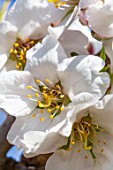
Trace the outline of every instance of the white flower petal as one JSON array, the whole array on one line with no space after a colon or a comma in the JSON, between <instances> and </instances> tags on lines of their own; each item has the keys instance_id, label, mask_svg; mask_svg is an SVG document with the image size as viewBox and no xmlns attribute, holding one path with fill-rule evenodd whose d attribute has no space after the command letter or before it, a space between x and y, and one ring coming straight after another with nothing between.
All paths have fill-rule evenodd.
<instances>
[{"instance_id":1,"label":"white flower petal","mask_svg":"<svg viewBox=\"0 0 113 170\"><path fill-rule=\"evenodd\" d=\"M17 27L19 32L19 36L23 39L27 37L35 39L39 38L47 34L47 27L50 25L51 21L50 17L48 4L47 0L23 0L17 0L14 6L11 8L6 17L6 21L7 20Z\"/></svg>"},{"instance_id":2,"label":"white flower petal","mask_svg":"<svg viewBox=\"0 0 113 170\"><path fill-rule=\"evenodd\" d=\"M107 169L112 170L113 164L113 144L112 146L113 140L113 136L108 133L102 133L98 135L98 138L94 138L97 140L95 141L96 143L99 139L100 143L99 142L97 146L95 143L94 148L95 155L96 157L95 166L94 170L105 170Z\"/></svg>"},{"instance_id":3,"label":"white flower petal","mask_svg":"<svg viewBox=\"0 0 113 170\"><path fill-rule=\"evenodd\" d=\"M17 28L10 23L11 22L6 21L2 21L0 24L0 54L6 53L9 52L10 48L12 47L14 42L15 42L16 38L16 36Z\"/></svg>"},{"instance_id":4,"label":"white flower petal","mask_svg":"<svg viewBox=\"0 0 113 170\"><path fill-rule=\"evenodd\" d=\"M73 58L65 59L59 66L59 76L61 81L64 88L64 92L69 95L70 99L73 99L74 95L76 95L80 93L85 92L93 94L97 99L99 99L104 95L106 91L109 86L110 82L109 75L106 73L100 73L100 71L104 66L104 61L98 57L90 55L88 56L78 56Z\"/></svg>"},{"instance_id":5,"label":"white flower petal","mask_svg":"<svg viewBox=\"0 0 113 170\"><path fill-rule=\"evenodd\" d=\"M88 22L91 27L93 30L94 31L101 36L106 37L113 37L113 26L112 22L113 18L113 3L111 4L105 4L103 7L102 3L100 6L99 3L97 3L92 5L88 8L87 12Z\"/></svg>"},{"instance_id":6,"label":"white flower petal","mask_svg":"<svg viewBox=\"0 0 113 170\"><path fill-rule=\"evenodd\" d=\"M96 107L91 107L89 110L90 113L93 117L92 121L98 124L102 127L107 131L113 135L113 103L112 105L113 101L113 95L111 94L112 95L107 95L99 102L94 106Z\"/></svg>"},{"instance_id":7,"label":"white flower petal","mask_svg":"<svg viewBox=\"0 0 113 170\"><path fill-rule=\"evenodd\" d=\"M24 152L24 156L28 157L32 157L40 154L50 153L56 151L60 146L64 145L66 141L65 142L65 138L60 138L62 137L58 134L54 133L47 134L42 132L35 131L32 131L28 132L24 134L24 138L21 142L22 144L25 148Z\"/></svg>"},{"instance_id":8,"label":"white flower petal","mask_svg":"<svg viewBox=\"0 0 113 170\"><path fill-rule=\"evenodd\" d=\"M84 151L81 145L80 145L77 141L76 146L73 147L71 151L61 150L56 151L48 160L46 166L46 170L59 170L63 169L67 170L71 169L69 170L92 170L93 166L94 166L94 162L93 159L88 151Z\"/></svg>"},{"instance_id":9,"label":"white flower petal","mask_svg":"<svg viewBox=\"0 0 113 170\"><path fill-rule=\"evenodd\" d=\"M57 77L56 76L56 70L58 66L58 65L63 59L67 58L67 57L62 47L58 41L54 38L52 36L48 36L41 42L43 43L39 43L33 48L31 50L27 52L27 57L28 59L25 70L27 70L31 72L35 77L41 79L43 81L47 78L54 82Z\"/></svg>"},{"instance_id":10,"label":"white flower petal","mask_svg":"<svg viewBox=\"0 0 113 170\"><path fill-rule=\"evenodd\" d=\"M27 95L30 94L35 94L29 88L28 90L26 86L32 85L33 81L33 79L32 75L28 72L10 71L3 74L1 74L0 77L0 107L7 111L10 114L15 116L19 116L23 115L28 114L37 106L37 103L28 99Z\"/></svg>"}]
</instances>

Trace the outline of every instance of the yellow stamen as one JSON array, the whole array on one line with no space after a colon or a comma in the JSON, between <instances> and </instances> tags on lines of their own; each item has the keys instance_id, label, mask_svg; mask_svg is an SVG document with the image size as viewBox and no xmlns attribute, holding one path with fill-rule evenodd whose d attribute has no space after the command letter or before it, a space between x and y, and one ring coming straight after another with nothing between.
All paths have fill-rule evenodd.
<instances>
[{"instance_id":1,"label":"yellow stamen","mask_svg":"<svg viewBox=\"0 0 113 170\"><path fill-rule=\"evenodd\" d=\"M24 55L24 51L21 51L21 55Z\"/></svg>"},{"instance_id":2,"label":"yellow stamen","mask_svg":"<svg viewBox=\"0 0 113 170\"><path fill-rule=\"evenodd\" d=\"M10 53L13 53L15 51L12 49L10 49Z\"/></svg>"},{"instance_id":3,"label":"yellow stamen","mask_svg":"<svg viewBox=\"0 0 113 170\"><path fill-rule=\"evenodd\" d=\"M27 86L28 89L32 89L32 86Z\"/></svg>"},{"instance_id":4,"label":"yellow stamen","mask_svg":"<svg viewBox=\"0 0 113 170\"><path fill-rule=\"evenodd\" d=\"M64 95L60 95L61 100L63 97L64 99Z\"/></svg>"},{"instance_id":5,"label":"yellow stamen","mask_svg":"<svg viewBox=\"0 0 113 170\"><path fill-rule=\"evenodd\" d=\"M48 83L51 81L48 79L44 80Z\"/></svg>"},{"instance_id":6,"label":"yellow stamen","mask_svg":"<svg viewBox=\"0 0 113 170\"><path fill-rule=\"evenodd\" d=\"M50 113L52 110L50 109L46 110Z\"/></svg>"},{"instance_id":7,"label":"yellow stamen","mask_svg":"<svg viewBox=\"0 0 113 170\"><path fill-rule=\"evenodd\" d=\"M32 97L29 93L27 96L28 98L32 98Z\"/></svg>"},{"instance_id":8,"label":"yellow stamen","mask_svg":"<svg viewBox=\"0 0 113 170\"><path fill-rule=\"evenodd\" d=\"M43 114L45 112L42 110L40 110L40 113Z\"/></svg>"},{"instance_id":9,"label":"yellow stamen","mask_svg":"<svg viewBox=\"0 0 113 170\"><path fill-rule=\"evenodd\" d=\"M44 117L41 117L40 119L43 123L45 121Z\"/></svg>"},{"instance_id":10,"label":"yellow stamen","mask_svg":"<svg viewBox=\"0 0 113 170\"><path fill-rule=\"evenodd\" d=\"M22 66L22 63L18 63L19 66Z\"/></svg>"},{"instance_id":11,"label":"yellow stamen","mask_svg":"<svg viewBox=\"0 0 113 170\"><path fill-rule=\"evenodd\" d=\"M52 115L50 115L50 118L53 119L55 117Z\"/></svg>"},{"instance_id":12,"label":"yellow stamen","mask_svg":"<svg viewBox=\"0 0 113 170\"><path fill-rule=\"evenodd\" d=\"M15 47L19 47L19 44L17 43L14 44Z\"/></svg>"},{"instance_id":13,"label":"yellow stamen","mask_svg":"<svg viewBox=\"0 0 113 170\"><path fill-rule=\"evenodd\" d=\"M46 90L48 88L45 86L43 86L43 89Z\"/></svg>"},{"instance_id":14,"label":"yellow stamen","mask_svg":"<svg viewBox=\"0 0 113 170\"><path fill-rule=\"evenodd\" d=\"M36 79L36 83L40 83L40 80L38 79Z\"/></svg>"},{"instance_id":15,"label":"yellow stamen","mask_svg":"<svg viewBox=\"0 0 113 170\"><path fill-rule=\"evenodd\" d=\"M37 93L35 93L35 97L37 97L38 99L39 95L38 93Z\"/></svg>"},{"instance_id":16,"label":"yellow stamen","mask_svg":"<svg viewBox=\"0 0 113 170\"><path fill-rule=\"evenodd\" d=\"M71 144L74 145L75 143L74 139L73 141L72 139Z\"/></svg>"},{"instance_id":17,"label":"yellow stamen","mask_svg":"<svg viewBox=\"0 0 113 170\"><path fill-rule=\"evenodd\" d=\"M36 43L32 40L30 43L31 43L32 45Z\"/></svg>"},{"instance_id":18,"label":"yellow stamen","mask_svg":"<svg viewBox=\"0 0 113 170\"><path fill-rule=\"evenodd\" d=\"M17 50L13 50L15 51L12 53L17 54L18 53Z\"/></svg>"},{"instance_id":19,"label":"yellow stamen","mask_svg":"<svg viewBox=\"0 0 113 170\"><path fill-rule=\"evenodd\" d=\"M19 69L19 65L16 65L16 68Z\"/></svg>"},{"instance_id":20,"label":"yellow stamen","mask_svg":"<svg viewBox=\"0 0 113 170\"><path fill-rule=\"evenodd\" d=\"M64 107L60 107L60 110L63 111L64 109Z\"/></svg>"},{"instance_id":21,"label":"yellow stamen","mask_svg":"<svg viewBox=\"0 0 113 170\"><path fill-rule=\"evenodd\" d=\"M59 109L59 106L58 105L54 108Z\"/></svg>"},{"instance_id":22,"label":"yellow stamen","mask_svg":"<svg viewBox=\"0 0 113 170\"><path fill-rule=\"evenodd\" d=\"M36 116L36 114L32 114L32 117L35 118Z\"/></svg>"}]
</instances>

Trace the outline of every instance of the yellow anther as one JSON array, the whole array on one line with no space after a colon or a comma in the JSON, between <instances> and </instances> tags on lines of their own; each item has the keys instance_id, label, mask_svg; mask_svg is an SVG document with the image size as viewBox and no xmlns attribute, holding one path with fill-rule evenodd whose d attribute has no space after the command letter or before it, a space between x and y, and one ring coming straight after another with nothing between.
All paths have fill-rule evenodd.
<instances>
[{"instance_id":1,"label":"yellow anther","mask_svg":"<svg viewBox=\"0 0 113 170\"><path fill-rule=\"evenodd\" d=\"M60 86L58 85L55 86L57 87L55 88L60 89Z\"/></svg>"},{"instance_id":2,"label":"yellow anther","mask_svg":"<svg viewBox=\"0 0 113 170\"><path fill-rule=\"evenodd\" d=\"M73 141L72 139L71 144L74 145L75 143L74 139Z\"/></svg>"},{"instance_id":3,"label":"yellow anther","mask_svg":"<svg viewBox=\"0 0 113 170\"><path fill-rule=\"evenodd\" d=\"M61 100L63 97L64 99L64 95L60 95Z\"/></svg>"},{"instance_id":4,"label":"yellow anther","mask_svg":"<svg viewBox=\"0 0 113 170\"><path fill-rule=\"evenodd\" d=\"M47 99L48 95L47 94L43 94L44 98Z\"/></svg>"},{"instance_id":5,"label":"yellow anther","mask_svg":"<svg viewBox=\"0 0 113 170\"><path fill-rule=\"evenodd\" d=\"M19 44L17 43L14 44L15 47L19 47Z\"/></svg>"},{"instance_id":6,"label":"yellow anther","mask_svg":"<svg viewBox=\"0 0 113 170\"><path fill-rule=\"evenodd\" d=\"M48 0L48 2L50 2L57 3L61 1L59 0Z\"/></svg>"},{"instance_id":7,"label":"yellow anther","mask_svg":"<svg viewBox=\"0 0 113 170\"><path fill-rule=\"evenodd\" d=\"M28 46L25 48L30 49L30 45L26 45Z\"/></svg>"},{"instance_id":8,"label":"yellow anther","mask_svg":"<svg viewBox=\"0 0 113 170\"><path fill-rule=\"evenodd\" d=\"M98 143L100 143L100 140L98 140Z\"/></svg>"},{"instance_id":9,"label":"yellow anther","mask_svg":"<svg viewBox=\"0 0 113 170\"><path fill-rule=\"evenodd\" d=\"M77 150L78 153L80 153L80 150Z\"/></svg>"},{"instance_id":10,"label":"yellow anther","mask_svg":"<svg viewBox=\"0 0 113 170\"><path fill-rule=\"evenodd\" d=\"M37 103L39 104L39 107L44 107L44 106L41 102Z\"/></svg>"},{"instance_id":11,"label":"yellow anther","mask_svg":"<svg viewBox=\"0 0 113 170\"><path fill-rule=\"evenodd\" d=\"M27 48L24 48L24 52L28 51L27 50Z\"/></svg>"},{"instance_id":12,"label":"yellow anther","mask_svg":"<svg viewBox=\"0 0 113 170\"><path fill-rule=\"evenodd\" d=\"M48 83L51 81L48 79L44 80Z\"/></svg>"},{"instance_id":13,"label":"yellow anther","mask_svg":"<svg viewBox=\"0 0 113 170\"><path fill-rule=\"evenodd\" d=\"M29 42L33 45L34 43L35 45L35 41L32 40L32 41Z\"/></svg>"},{"instance_id":14,"label":"yellow anther","mask_svg":"<svg viewBox=\"0 0 113 170\"><path fill-rule=\"evenodd\" d=\"M48 112L50 113L52 110L51 109L47 109Z\"/></svg>"},{"instance_id":15,"label":"yellow anther","mask_svg":"<svg viewBox=\"0 0 113 170\"><path fill-rule=\"evenodd\" d=\"M45 86L43 86L43 90L46 90L48 88Z\"/></svg>"},{"instance_id":16,"label":"yellow anther","mask_svg":"<svg viewBox=\"0 0 113 170\"><path fill-rule=\"evenodd\" d=\"M27 96L28 98L32 98L32 97L29 93Z\"/></svg>"},{"instance_id":17,"label":"yellow anther","mask_svg":"<svg viewBox=\"0 0 113 170\"><path fill-rule=\"evenodd\" d=\"M19 65L16 65L16 68L19 69Z\"/></svg>"},{"instance_id":18,"label":"yellow anther","mask_svg":"<svg viewBox=\"0 0 113 170\"><path fill-rule=\"evenodd\" d=\"M53 119L55 117L52 115L50 115L50 118Z\"/></svg>"},{"instance_id":19,"label":"yellow anther","mask_svg":"<svg viewBox=\"0 0 113 170\"><path fill-rule=\"evenodd\" d=\"M52 95L53 93L51 90L50 94Z\"/></svg>"},{"instance_id":20,"label":"yellow anther","mask_svg":"<svg viewBox=\"0 0 113 170\"><path fill-rule=\"evenodd\" d=\"M40 110L40 113L43 114L45 112L42 110Z\"/></svg>"},{"instance_id":21,"label":"yellow anther","mask_svg":"<svg viewBox=\"0 0 113 170\"><path fill-rule=\"evenodd\" d=\"M27 86L28 89L32 89L32 86Z\"/></svg>"},{"instance_id":22,"label":"yellow anther","mask_svg":"<svg viewBox=\"0 0 113 170\"><path fill-rule=\"evenodd\" d=\"M12 49L10 49L10 53L13 53L15 51Z\"/></svg>"},{"instance_id":23,"label":"yellow anther","mask_svg":"<svg viewBox=\"0 0 113 170\"><path fill-rule=\"evenodd\" d=\"M60 110L63 111L64 109L64 107L60 107Z\"/></svg>"},{"instance_id":24,"label":"yellow anther","mask_svg":"<svg viewBox=\"0 0 113 170\"><path fill-rule=\"evenodd\" d=\"M20 54L23 55L24 55L24 51L21 51Z\"/></svg>"},{"instance_id":25,"label":"yellow anther","mask_svg":"<svg viewBox=\"0 0 113 170\"><path fill-rule=\"evenodd\" d=\"M88 156L86 155L83 157L86 159L88 159Z\"/></svg>"},{"instance_id":26,"label":"yellow anther","mask_svg":"<svg viewBox=\"0 0 113 170\"><path fill-rule=\"evenodd\" d=\"M39 104L42 102L39 100L36 102Z\"/></svg>"},{"instance_id":27,"label":"yellow anther","mask_svg":"<svg viewBox=\"0 0 113 170\"><path fill-rule=\"evenodd\" d=\"M44 117L41 117L40 119L43 123L45 121Z\"/></svg>"},{"instance_id":28,"label":"yellow anther","mask_svg":"<svg viewBox=\"0 0 113 170\"><path fill-rule=\"evenodd\" d=\"M25 41L28 42L31 40L28 38L26 38Z\"/></svg>"},{"instance_id":29,"label":"yellow anther","mask_svg":"<svg viewBox=\"0 0 113 170\"><path fill-rule=\"evenodd\" d=\"M54 107L57 109L59 109L59 106Z\"/></svg>"},{"instance_id":30,"label":"yellow anther","mask_svg":"<svg viewBox=\"0 0 113 170\"><path fill-rule=\"evenodd\" d=\"M22 66L22 63L18 63L19 66Z\"/></svg>"},{"instance_id":31,"label":"yellow anther","mask_svg":"<svg viewBox=\"0 0 113 170\"><path fill-rule=\"evenodd\" d=\"M24 59L23 55L20 55L20 60L23 60Z\"/></svg>"},{"instance_id":32,"label":"yellow anther","mask_svg":"<svg viewBox=\"0 0 113 170\"><path fill-rule=\"evenodd\" d=\"M36 114L32 114L32 117L36 117Z\"/></svg>"},{"instance_id":33,"label":"yellow anther","mask_svg":"<svg viewBox=\"0 0 113 170\"><path fill-rule=\"evenodd\" d=\"M12 53L17 54L18 53L17 50L13 50L15 51Z\"/></svg>"},{"instance_id":34,"label":"yellow anther","mask_svg":"<svg viewBox=\"0 0 113 170\"><path fill-rule=\"evenodd\" d=\"M36 79L36 83L40 83L41 81L38 79Z\"/></svg>"},{"instance_id":35,"label":"yellow anther","mask_svg":"<svg viewBox=\"0 0 113 170\"><path fill-rule=\"evenodd\" d=\"M35 97L37 97L38 99L39 95L38 93L37 93L35 93Z\"/></svg>"}]
</instances>

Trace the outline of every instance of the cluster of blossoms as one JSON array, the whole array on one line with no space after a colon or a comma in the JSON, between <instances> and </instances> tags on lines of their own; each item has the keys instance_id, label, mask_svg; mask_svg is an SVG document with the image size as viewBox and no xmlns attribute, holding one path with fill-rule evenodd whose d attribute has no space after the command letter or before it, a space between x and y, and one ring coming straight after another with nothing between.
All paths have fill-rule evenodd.
<instances>
[{"instance_id":1,"label":"cluster of blossoms","mask_svg":"<svg viewBox=\"0 0 113 170\"><path fill-rule=\"evenodd\" d=\"M109 170L113 169L113 85L113 0L25 0L16 0L15 4L6 15L4 20L0 22L0 108L4 109L9 114L16 117L16 119L8 133L7 138L10 143L24 149L24 155L27 157L32 157L40 154L53 153L47 162L45 170L59 170L63 169L68 170Z\"/></svg>"}]
</instances>

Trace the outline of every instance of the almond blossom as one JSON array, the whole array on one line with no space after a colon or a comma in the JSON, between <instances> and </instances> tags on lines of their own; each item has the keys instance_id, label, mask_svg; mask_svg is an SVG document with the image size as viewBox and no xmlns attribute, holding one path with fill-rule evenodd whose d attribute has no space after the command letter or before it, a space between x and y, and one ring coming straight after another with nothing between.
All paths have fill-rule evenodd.
<instances>
[{"instance_id":1,"label":"almond blossom","mask_svg":"<svg viewBox=\"0 0 113 170\"><path fill-rule=\"evenodd\" d=\"M92 106L87 109L83 110L76 115L75 113L76 120L73 125L73 127L71 133L69 137L65 142L63 146L62 146L51 156L47 162L45 170L58 170L62 169L69 170L67 169L76 170L93 170L91 169L98 170L96 169L101 170L112 169L113 165L113 144L112 146L113 140L113 129L112 125L113 119L112 104L113 100L113 95L108 95L103 98L103 99L93 106Z\"/></svg>"}]
</instances>

